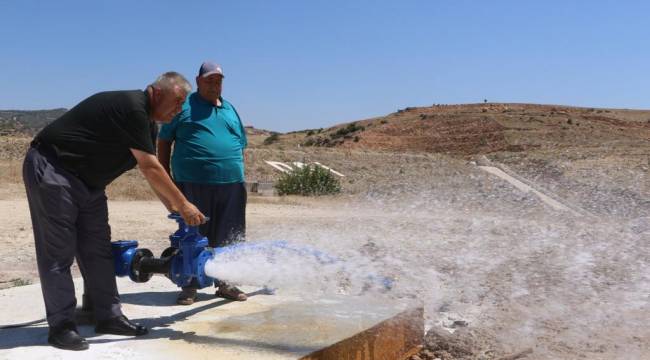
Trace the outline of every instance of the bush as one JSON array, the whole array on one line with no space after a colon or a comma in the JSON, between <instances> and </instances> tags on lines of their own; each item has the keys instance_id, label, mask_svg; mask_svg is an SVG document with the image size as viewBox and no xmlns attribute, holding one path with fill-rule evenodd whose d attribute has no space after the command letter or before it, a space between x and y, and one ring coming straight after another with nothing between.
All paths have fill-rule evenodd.
<instances>
[{"instance_id":1,"label":"bush","mask_svg":"<svg viewBox=\"0 0 650 360\"><path fill-rule=\"evenodd\" d=\"M273 133L263 141L264 146L265 145L270 145L279 140L279 136L278 133Z\"/></svg>"},{"instance_id":2,"label":"bush","mask_svg":"<svg viewBox=\"0 0 650 360\"><path fill-rule=\"evenodd\" d=\"M366 127L358 125L355 123L351 123L346 126L347 127L340 128L334 133L329 136L333 139L335 139L347 136L352 133L359 131L364 131Z\"/></svg>"},{"instance_id":3,"label":"bush","mask_svg":"<svg viewBox=\"0 0 650 360\"><path fill-rule=\"evenodd\" d=\"M276 183L275 187L279 195L295 195L312 196L334 194L339 193L341 189L340 181L328 170L316 165L306 165L301 168L295 169L288 173L284 173Z\"/></svg>"},{"instance_id":4,"label":"bush","mask_svg":"<svg viewBox=\"0 0 650 360\"><path fill-rule=\"evenodd\" d=\"M308 137L305 141L301 143L301 145L307 147L311 146L320 147L331 147L338 144L329 140L331 139L318 136L314 137Z\"/></svg>"}]
</instances>

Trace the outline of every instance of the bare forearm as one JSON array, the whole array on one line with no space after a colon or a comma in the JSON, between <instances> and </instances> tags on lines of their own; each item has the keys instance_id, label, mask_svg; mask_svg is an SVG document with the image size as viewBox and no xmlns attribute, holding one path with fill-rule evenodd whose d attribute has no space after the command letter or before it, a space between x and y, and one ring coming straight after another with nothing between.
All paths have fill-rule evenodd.
<instances>
[{"instance_id":1,"label":"bare forearm","mask_svg":"<svg viewBox=\"0 0 650 360\"><path fill-rule=\"evenodd\" d=\"M192 204L188 201L174 184L168 174L158 160L155 155L136 149L131 148L130 150L137 162L140 170L154 191L166 207L171 211L178 212L187 224L191 226L199 225L205 222L205 216Z\"/></svg>"},{"instance_id":2,"label":"bare forearm","mask_svg":"<svg viewBox=\"0 0 650 360\"><path fill-rule=\"evenodd\" d=\"M162 166L149 166L147 167L141 167L140 170L149 183L152 188L161 201L166 206L168 210L178 212L183 204L186 200L185 198L175 185L165 170Z\"/></svg>"},{"instance_id":3,"label":"bare forearm","mask_svg":"<svg viewBox=\"0 0 650 360\"><path fill-rule=\"evenodd\" d=\"M158 198L163 204L167 209L170 212L175 212L175 210L173 210L172 204L154 188L152 186L152 189Z\"/></svg>"}]
</instances>

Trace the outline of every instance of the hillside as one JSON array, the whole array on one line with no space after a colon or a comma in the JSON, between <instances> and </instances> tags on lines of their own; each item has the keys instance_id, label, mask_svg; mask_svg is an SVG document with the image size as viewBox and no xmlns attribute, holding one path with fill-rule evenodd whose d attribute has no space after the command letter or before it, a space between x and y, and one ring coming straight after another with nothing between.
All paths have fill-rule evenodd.
<instances>
[{"instance_id":1,"label":"hillside","mask_svg":"<svg viewBox=\"0 0 650 360\"><path fill-rule=\"evenodd\" d=\"M501 151L518 152L540 149L602 146L611 143L625 143L630 146L650 141L650 111L583 108L547 105L486 103L482 104L450 105L436 105L429 107L410 107L385 116L341 124L326 129L306 130L279 135L271 147L333 147L337 148L436 153L443 153L464 155L493 153Z\"/></svg>"},{"instance_id":2,"label":"hillside","mask_svg":"<svg viewBox=\"0 0 650 360\"><path fill-rule=\"evenodd\" d=\"M512 104L472 104L468 105L440 105L429 107L404 109L386 116L337 125L326 129L306 130L284 134L248 127L249 147L246 151L246 177L248 181L273 182L281 174L264 161L301 162L321 162L346 175L342 182L344 193L357 194L380 188L390 189L395 184L429 183L431 178L425 174L445 162L446 171L457 172L469 162L480 163L484 157L511 169L587 210L598 213L637 214L650 214L650 183L646 180L650 170L650 111L578 108L546 105ZM0 136L0 183L20 185L20 164L31 137L20 133L15 136ZM130 199L147 199L154 197L138 171L130 171L109 188L110 196ZM622 199L614 205L609 199ZM444 177L437 177L438 186Z\"/></svg>"},{"instance_id":3,"label":"hillside","mask_svg":"<svg viewBox=\"0 0 650 360\"><path fill-rule=\"evenodd\" d=\"M587 147L597 147L613 143L631 145L650 141L650 111L583 108L562 106L525 104L488 104L438 105L427 107L409 107L381 117L365 119L321 129L309 129L282 134L246 126L250 147L266 149L334 148L396 152L441 153L464 155L530 151L537 149ZM0 110L0 135L32 136L48 123L64 113L66 108L34 111Z\"/></svg>"},{"instance_id":4,"label":"hillside","mask_svg":"<svg viewBox=\"0 0 650 360\"><path fill-rule=\"evenodd\" d=\"M0 136L13 135L34 135L47 124L60 116L68 110L60 108L58 109L29 111L17 110L0 110Z\"/></svg>"}]
</instances>

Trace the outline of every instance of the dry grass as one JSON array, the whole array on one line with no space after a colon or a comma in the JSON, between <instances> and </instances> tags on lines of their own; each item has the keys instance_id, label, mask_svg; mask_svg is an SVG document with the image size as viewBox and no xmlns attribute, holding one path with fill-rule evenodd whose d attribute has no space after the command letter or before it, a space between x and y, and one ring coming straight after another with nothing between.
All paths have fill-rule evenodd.
<instances>
[{"instance_id":1,"label":"dry grass","mask_svg":"<svg viewBox=\"0 0 650 360\"><path fill-rule=\"evenodd\" d=\"M246 176L248 181L273 182L280 176L279 172L263 161L281 161L289 164L295 161L306 163L320 162L348 176L341 179L344 194L352 194L361 192L374 185L381 184L407 182L409 178L418 177L422 172L445 171L452 164L461 165L465 162L437 154L403 154L386 152L356 151L347 149L307 148L293 150L265 149L246 149ZM157 198L143 176L136 168L125 173L108 186L107 191L109 198L123 200L149 200ZM12 151L12 155L4 157L0 162L0 185L13 188L22 187L22 158L27 148L28 141L20 140L9 141L5 139L4 143L19 143L23 146Z\"/></svg>"}]
</instances>

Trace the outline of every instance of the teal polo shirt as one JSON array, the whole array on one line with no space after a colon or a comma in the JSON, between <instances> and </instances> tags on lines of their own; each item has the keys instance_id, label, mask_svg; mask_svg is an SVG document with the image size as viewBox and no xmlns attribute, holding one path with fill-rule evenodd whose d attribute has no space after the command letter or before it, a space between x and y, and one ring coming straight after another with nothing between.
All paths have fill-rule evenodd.
<instances>
[{"instance_id":1,"label":"teal polo shirt","mask_svg":"<svg viewBox=\"0 0 650 360\"><path fill-rule=\"evenodd\" d=\"M243 151L247 144L246 134L240 118L235 109L229 102L221 99L222 105L217 107L204 99L195 91L186 100L180 113L169 123L162 126L158 135L159 139L175 142L171 160L172 174L176 182L188 182L206 184L227 184L244 182L244 166Z\"/></svg>"}]
</instances>

